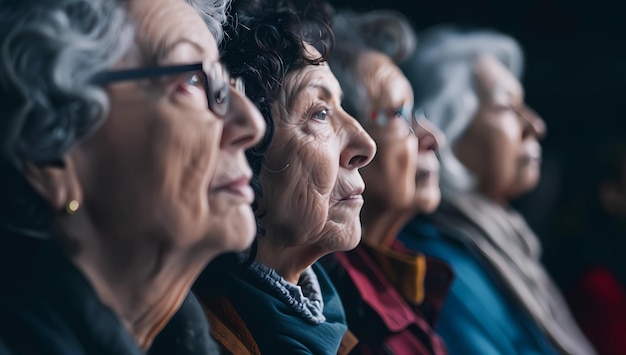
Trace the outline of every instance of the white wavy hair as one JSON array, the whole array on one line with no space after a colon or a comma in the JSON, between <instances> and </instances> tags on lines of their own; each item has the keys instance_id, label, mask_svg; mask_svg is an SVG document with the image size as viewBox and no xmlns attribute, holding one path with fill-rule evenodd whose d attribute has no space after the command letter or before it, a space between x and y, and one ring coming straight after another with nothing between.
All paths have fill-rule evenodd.
<instances>
[{"instance_id":1,"label":"white wavy hair","mask_svg":"<svg viewBox=\"0 0 626 355\"><path fill-rule=\"evenodd\" d=\"M449 143L439 151L441 163L441 190L470 191L475 188L475 178L456 157L453 151L454 146L471 122L478 107L478 99L475 89L475 65L478 58L484 55L492 55L500 61L520 80L524 63L523 51L516 40L505 34L490 30L476 30L462 31L452 26L442 25L428 30L418 35L418 47L400 66L414 88L415 105L425 111L428 117L446 136Z\"/></svg>"}]
</instances>

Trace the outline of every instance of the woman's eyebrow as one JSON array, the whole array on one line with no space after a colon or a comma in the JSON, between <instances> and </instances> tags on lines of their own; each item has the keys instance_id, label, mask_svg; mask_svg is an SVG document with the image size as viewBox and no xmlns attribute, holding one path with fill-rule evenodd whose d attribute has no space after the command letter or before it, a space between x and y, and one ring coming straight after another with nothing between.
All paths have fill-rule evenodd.
<instances>
[{"instance_id":1,"label":"woman's eyebrow","mask_svg":"<svg viewBox=\"0 0 626 355\"><path fill-rule=\"evenodd\" d=\"M297 88L289 98L287 106L292 110L296 104L297 106L302 94L308 92L313 93L313 90L315 90L322 93L322 98L327 101L332 96L332 92L324 85L318 82L309 82L299 86ZM307 98L313 96L309 94L305 94ZM315 97L318 96L316 92Z\"/></svg>"},{"instance_id":2,"label":"woman's eyebrow","mask_svg":"<svg viewBox=\"0 0 626 355\"><path fill-rule=\"evenodd\" d=\"M309 88L313 88L318 89L323 94L321 95L323 99L328 100L332 99L333 95L333 91L326 84L322 82L311 82L306 85L302 86L298 91L302 91ZM343 98L343 92L340 91L338 97L340 102Z\"/></svg>"},{"instance_id":3,"label":"woman's eyebrow","mask_svg":"<svg viewBox=\"0 0 626 355\"><path fill-rule=\"evenodd\" d=\"M155 52L154 61L155 64L163 63L167 59L171 52L175 50L179 46L183 44L188 44L195 48L199 54L199 58L204 59L206 54L204 47L197 42L191 39L187 38L181 38L175 41L167 43L162 43Z\"/></svg>"},{"instance_id":4,"label":"woman's eyebrow","mask_svg":"<svg viewBox=\"0 0 626 355\"><path fill-rule=\"evenodd\" d=\"M324 100L328 101L332 101L333 95L333 90L322 80L301 80L302 83L295 88L287 98L287 103L289 108L293 108L295 101L302 93L311 89L316 90L322 94L318 95ZM343 97L343 93L340 88L338 94L339 98L338 103L340 104Z\"/></svg>"}]
</instances>

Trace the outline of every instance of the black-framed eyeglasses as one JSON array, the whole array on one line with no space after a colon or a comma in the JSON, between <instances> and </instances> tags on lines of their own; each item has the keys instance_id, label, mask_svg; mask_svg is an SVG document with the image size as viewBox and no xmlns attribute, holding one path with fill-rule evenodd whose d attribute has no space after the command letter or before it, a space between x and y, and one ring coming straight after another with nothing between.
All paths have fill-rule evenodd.
<instances>
[{"instance_id":1,"label":"black-framed eyeglasses","mask_svg":"<svg viewBox=\"0 0 626 355\"><path fill-rule=\"evenodd\" d=\"M205 92L209 109L222 118L228 111L230 99L230 84L243 94L243 82L238 78L232 82L226 69L218 60L210 64L207 69L204 63L164 66L159 66L131 69L107 71L97 74L91 81L98 85L105 85L117 82L145 79L196 72Z\"/></svg>"}]
</instances>

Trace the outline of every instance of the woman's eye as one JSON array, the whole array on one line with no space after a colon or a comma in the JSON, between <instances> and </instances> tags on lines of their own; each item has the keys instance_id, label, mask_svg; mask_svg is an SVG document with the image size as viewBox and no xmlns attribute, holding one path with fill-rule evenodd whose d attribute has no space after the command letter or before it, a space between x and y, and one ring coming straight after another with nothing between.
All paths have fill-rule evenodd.
<instances>
[{"instance_id":1,"label":"woman's eye","mask_svg":"<svg viewBox=\"0 0 626 355\"><path fill-rule=\"evenodd\" d=\"M197 85L199 82L200 81L197 75L193 74L187 81L187 84L193 86Z\"/></svg>"},{"instance_id":2,"label":"woman's eye","mask_svg":"<svg viewBox=\"0 0 626 355\"><path fill-rule=\"evenodd\" d=\"M198 74L193 74L187 79L186 84L190 86L201 86L202 84L202 80Z\"/></svg>"},{"instance_id":3,"label":"woman's eye","mask_svg":"<svg viewBox=\"0 0 626 355\"><path fill-rule=\"evenodd\" d=\"M203 90L205 89L203 79L199 74L195 73L196 74L190 74L186 76L181 78L177 87L177 90L189 93L196 90L194 89Z\"/></svg>"},{"instance_id":4,"label":"woman's eye","mask_svg":"<svg viewBox=\"0 0 626 355\"><path fill-rule=\"evenodd\" d=\"M510 105L496 105L495 108L496 111L500 112L504 112L513 111L513 107Z\"/></svg>"},{"instance_id":5,"label":"woman's eye","mask_svg":"<svg viewBox=\"0 0 626 355\"><path fill-rule=\"evenodd\" d=\"M323 121L327 119L327 117L328 113L326 109L321 109L323 110L320 110L315 113L314 112L313 118Z\"/></svg>"}]
</instances>

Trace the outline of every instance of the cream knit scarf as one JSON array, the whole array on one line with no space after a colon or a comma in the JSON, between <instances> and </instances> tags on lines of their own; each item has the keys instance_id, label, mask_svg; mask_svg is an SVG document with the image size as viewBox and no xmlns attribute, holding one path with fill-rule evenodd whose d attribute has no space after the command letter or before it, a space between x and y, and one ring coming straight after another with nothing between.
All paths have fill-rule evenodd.
<instances>
[{"instance_id":1,"label":"cream knit scarf","mask_svg":"<svg viewBox=\"0 0 626 355\"><path fill-rule=\"evenodd\" d=\"M441 211L432 216L439 225L454 230L454 237L478 252L491 272L507 289L517 302L532 318L557 348L563 354L582 355L595 354L593 348L579 329L568 308L566 302L540 262L541 247L538 239L520 214L511 209L506 209L476 194L446 194Z\"/></svg>"}]
</instances>

